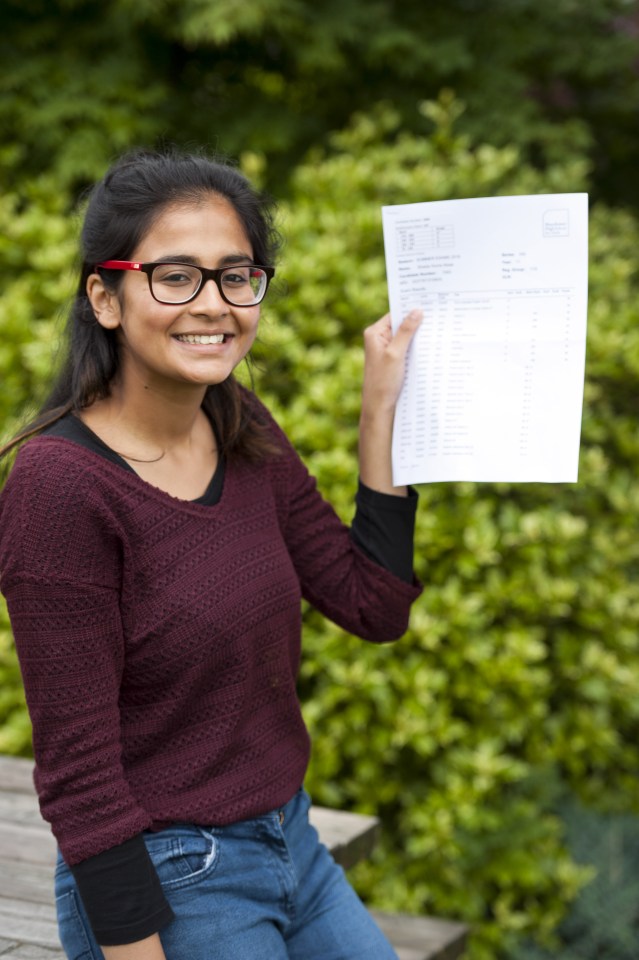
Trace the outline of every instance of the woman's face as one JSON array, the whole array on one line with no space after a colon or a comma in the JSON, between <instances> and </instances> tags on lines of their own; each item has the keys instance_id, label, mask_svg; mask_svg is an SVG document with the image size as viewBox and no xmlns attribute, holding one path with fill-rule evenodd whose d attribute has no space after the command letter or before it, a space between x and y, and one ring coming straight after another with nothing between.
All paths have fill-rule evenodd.
<instances>
[{"instance_id":1,"label":"woman's face","mask_svg":"<svg viewBox=\"0 0 639 960\"><path fill-rule=\"evenodd\" d=\"M125 389L133 378L148 388L182 384L204 386L223 382L248 352L255 339L260 313L260 306L237 307L224 302L214 281L205 282L194 300L185 304L160 304L151 296L147 275L126 270L118 294L109 294L96 274L88 279L88 292L98 319L103 326L117 330L120 346L119 385ZM253 261L253 251L242 223L231 204L220 196L213 194L196 204L177 203L167 207L153 224L131 256L132 261L146 262L173 260L186 261L202 267L215 268ZM223 335L223 342L196 342L212 335Z\"/></svg>"}]
</instances>

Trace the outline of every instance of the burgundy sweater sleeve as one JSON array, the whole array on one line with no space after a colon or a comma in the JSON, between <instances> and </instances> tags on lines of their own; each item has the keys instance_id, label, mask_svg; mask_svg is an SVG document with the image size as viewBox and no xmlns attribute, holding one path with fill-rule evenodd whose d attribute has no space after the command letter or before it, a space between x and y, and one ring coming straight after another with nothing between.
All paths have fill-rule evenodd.
<instances>
[{"instance_id":1,"label":"burgundy sweater sleeve","mask_svg":"<svg viewBox=\"0 0 639 960\"><path fill-rule=\"evenodd\" d=\"M35 776L42 814L51 823L65 861L70 864L130 838L150 825L151 820L132 795L122 771L118 701L123 666L124 648L119 599L122 556L121 544L110 520L91 504L91 484L83 475L41 470L39 459L26 448L22 451L3 494L0 530L0 586L6 597L34 732Z\"/></svg>"},{"instance_id":2,"label":"burgundy sweater sleeve","mask_svg":"<svg viewBox=\"0 0 639 960\"><path fill-rule=\"evenodd\" d=\"M68 476L59 485L46 476L25 448L3 492L0 519L0 585L6 598L32 722L36 785L42 814L51 824L65 861L72 867L99 943L109 944L131 942L156 931L173 917L140 835L152 820L132 795L122 770L118 697L123 666L123 640L119 606L121 552L116 531L91 505L91 485L80 476ZM108 899L93 903L96 871L106 877L123 857L136 864L140 887L144 893L129 912L109 914Z\"/></svg>"},{"instance_id":3,"label":"burgundy sweater sleeve","mask_svg":"<svg viewBox=\"0 0 639 960\"><path fill-rule=\"evenodd\" d=\"M407 629L411 604L421 594L421 584L414 578L407 582L374 560L355 543L348 528L340 520L333 509L318 492L316 482L279 428L275 428L283 448L282 463L274 462L273 468L275 486L285 474L286 493L281 523L288 550L300 580L303 596L322 613L349 632L373 642L385 642L399 638Z\"/></svg>"}]
</instances>

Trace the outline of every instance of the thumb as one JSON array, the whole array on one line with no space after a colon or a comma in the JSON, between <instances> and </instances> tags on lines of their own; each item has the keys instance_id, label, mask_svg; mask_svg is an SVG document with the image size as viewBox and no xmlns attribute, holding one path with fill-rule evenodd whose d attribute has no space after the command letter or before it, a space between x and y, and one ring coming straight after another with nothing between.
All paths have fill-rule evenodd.
<instances>
[{"instance_id":1,"label":"thumb","mask_svg":"<svg viewBox=\"0 0 639 960\"><path fill-rule=\"evenodd\" d=\"M412 338L419 327L423 319L423 311L419 309L413 309L405 316L395 333L394 338L398 343L404 342L407 347Z\"/></svg>"}]
</instances>

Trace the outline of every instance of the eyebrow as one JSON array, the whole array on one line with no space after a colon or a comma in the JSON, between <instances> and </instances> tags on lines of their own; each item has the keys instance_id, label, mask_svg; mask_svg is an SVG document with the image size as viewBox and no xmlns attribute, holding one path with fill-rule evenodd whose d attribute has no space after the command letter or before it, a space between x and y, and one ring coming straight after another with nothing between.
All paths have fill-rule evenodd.
<instances>
[{"instance_id":1,"label":"eyebrow","mask_svg":"<svg viewBox=\"0 0 639 960\"><path fill-rule=\"evenodd\" d=\"M203 265L199 258L186 254L168 254L155 259L152 263L182 263L197 266ZM240 252L223 256L218 262L220 267L229 266L239 264L253 264L253 257L246 253L238 253Z\"/></svg>"}]
</instances>

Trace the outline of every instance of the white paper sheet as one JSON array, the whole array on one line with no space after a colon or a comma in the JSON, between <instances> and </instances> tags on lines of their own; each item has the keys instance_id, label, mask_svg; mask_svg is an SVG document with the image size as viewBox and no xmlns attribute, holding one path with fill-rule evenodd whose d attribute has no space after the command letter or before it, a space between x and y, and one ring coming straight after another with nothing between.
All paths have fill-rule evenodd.
<instances>
[{"instance_id":1,"label":"white paper sheet","mask_svg":"<svg viewBox=\"0 0 639 960\"><path fill-rule=\"evenodd\" d=\"M393 475L395 485L453 480L575 482L577 478L586 343L588 198L584 193L443 201L382 207L391 317L395 329L412 307L421 308L425 316L408 355L405 380L396 411L393 440Z\"/></svg>"}]
</instances>

